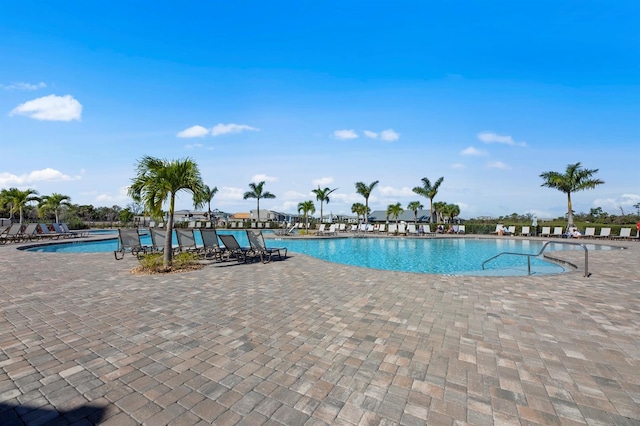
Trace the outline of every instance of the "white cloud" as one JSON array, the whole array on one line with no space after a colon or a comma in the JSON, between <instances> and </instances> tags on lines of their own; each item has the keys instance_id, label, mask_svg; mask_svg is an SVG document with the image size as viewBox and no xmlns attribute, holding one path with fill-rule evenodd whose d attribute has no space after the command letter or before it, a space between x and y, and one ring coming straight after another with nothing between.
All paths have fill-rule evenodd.
<instances>
[{"instance_id":1,"label":"white cloud","mask_svg":"<svg viewBox=\"0 0 640 426\"><path fill-rule=\"evenodd\" d=\"M215 197L216 200L242 200L245 191L241 188L231 187L226 187L222 186L219 190Z\"/></svg>"},{"instance_id":2,"label":"white cloud","mask_svg":"<svg viewBox=\"0 0 640 426\"><path fill-rule=\"evenodd\" d=\"M32 171L27 174L17 175L5 172L0 173L0 186L21 185L44 181L68 181L81 179L79 176L74 177L64 174L56 169L46 168L45 169Z\"/></svg>"},{"instance_id":3,"label":"white cloud","mask_svg":"<svg viewBox=\"0 0 640 426\"><path fill-rule=\"evenodd\" d=\"M486 151L477 149L472 146L470 146L459 153L462 155L481 156L485 156L489 154Z\"/></svg>"},{"instance_id":4,"label":"white cloud","mask_svg":"<svg viewBox=\"0 0 640 426\"><path fill-rule=\"evenodd\" d=\"M130 199L128 195L128 191L129 187L121 187L116 195L106 194L100 194L95 197L95 201L99 206L102 202L102 205L111 205L123 202L125 202Z\"/></svg>"},{"instance_id":5,"label":"white cloud","mask_svg":"<svg viewBox=\"0 0 640 426\"><path fill-rule=\"evenodd\" d=\"M384 141L391 142L399 140L400 134L396 132L392 129L385 129L387 130L383 130L380 134L380 139Z\"/></svg>"},{"instance_id":6,"label":"white cloud","mask_svg":"<svg viewBox=\"0 0 640 426\"><path fill-rule=\"evenodd\" d=\"M248 125L242 124L236 124L232 123L226 124L220 123L212 128L211 133L212 136L217 136L234 133L239 133L245 131L258 131L259 129Z\"/></svg>"},{"instance_id":7,"label":"white cloud","mask_svg":"<svg viewBox=\"0 0 640 426\"><path fill-rule=\"evenodd\" d=\"M277 198L281 198L285 200L298 200L309 199L307 198L311 196L310 194L305 194L294 191L286 191L282 196ZM315 197L315 194L313 194L313 197Z\"/></svg>"},{"instance_id":8,"label":"white cloud","mask_svg":"<svg viewBox=\"0 0 640 426\"><path fill-rule=\"evenodd\" d=\"M324 186L328 185L334 182L334 178L332 177L323 177L321 178L312 180L312 183L313 185Z\"/></svg>"},{"instance_id":9,"label":"white cloud","mask_svg":"<svg viewBox=\"0 0 640 426\"><path fill-rule=\"evenodd\" d=\"M297 212L298 201L285 201L285 202L280 205L280 206L276 207L276 210L279 210L283 212Z\"/></svg>"},{"instance_id":10,"label":"white cloud","mask_svg":"<svg viewBox=\"0 0 640 426\"><path fill-rule=\"evenodd\" d=\"M370 139L374 139L378 138L378 133L373 132L373 131L366 130L362 133L364 133L365 137L372 138Z\"/></svg>"},{"instance_id":11,"label":"white cloud","mask_svg":"<svg viewBox=\"0 0 640 426\"><path fill-rule=\"evenodd\" d=\"M495 133L491 132L480 132L477 136L479 140L485 143L499 143L514 146L527 146L526 142L518 142L514 141L512 137L507 135L508 136L499 135Z\"/></svg>"},{"instance_id":12,"label":"white cloud","mask_svg":"<svg viewBox=\"0 0 640 426\"><path fill-rule=\"evenodd\" d=\"M606 211L615 211L616 215L620 213L619 208L621 207L625 209L625 213L633 213L637 211L634 205L640 203L640 195L636 194L622 194L621 196L613 198L597 199L593 200L593 207L602 207Z\"/></svg>"},{"instance_id":13,"label":"white cloud","mask_svg":"<svg viewBox=\"0 0 640 426\"><path fill-rule=\"evenodd\" d=\"M343 140L355 139L359 137L358 136L357 134L354 130L350 129L344 129L342 130L337 130L333 132L333 134L336 139Z\"/></svg>"},{"instance_id":14,"label":"white cloud","mask_svg":"<svg viewBox=\"0 0 640 426\"><path fill-rule=\"evenodd\" d=\"M256 174L258 175L254 175L251 179L251 182L256 183L258 183L262 181L269 182L274 182L278 180L277 177L267 176L269 175L263 174Z\"/></svg>"},{"instance_id":15,"label":"white cloud","mask_svg":"<svg viewBox=\"0 0 640 426\"><path fill-rule=\"evenodd\" d=\"M411 188L407 187L397 188L389 186L383 186L378 188L380 192L383 196L395 196L402 197L411 196L415 195Z\"/></svg>"},{"instance_id":16,"label":"white cloud","mask_svg":"<svg viewBox=\"0 0 640 426\"><path fill-rule=\"evenodd\" d=\"M496 161L494 162L488 162L487 165L488 168L494 168L503 170L507 170L511 169L511 167L504 163L500 161Z\"/></svg>"},{"instance_id":17,"label":"white cloud","mask_svg":"<svg viewBox=\"0 0 640 426\"><path fill-rule=\"evenodd\" d=\"M5 90L22 90L33 91L41 88L45 88L48 86L43 82L34 84L22 82L18 82L8 85L0 85L1 88Z\"/></svg>"},{"instance_id":18,"label":"white cloud","mask_svg":"<svg viewBox=\"0 0 640 426\"><path fill-rule=\"evenodd\" d=\"M460 163L454 163L453 165L452 163L450 167L453 169L464 169L467 167L464 164Z\"/></svg>"},{"instance_id":19,"label":"white cloud","mask_svg":"<svg viewBox=\"0 0 640 426\"><path fill-rule=\"evenodd\" d=\"M177 137L182 138L188 138L203 137L209 134L209 130L203 126L197 125L188 128L184 130L177 133Z\"/></svg>"},{"instance_id":20,"label":"white cloud","mask_svg":"<svg viewBox=\"0 0 640 426\"><path fill-rule=\"evenodd\" d=\"M74 98L70 95L60 96L50 95L26 102L13 109L9 115L24 115L37 120L56 121L65 121L80 120L83 106Z\"/></svg>"},{"instance_id":21,"label":"white cloud","mask_svg":"<svg viewBox=\"0 0 640 426\"><path fill-rule=\"evenodd\" d=\"M332 204L343 203L348 204L348 208L350 209L350 205L356 202L360 202L364 204L364 199L361 194L353 193L333 193L331 196ZM370 206L373 197L370 197L369 202Z\"/></svg>"}]
</instances>

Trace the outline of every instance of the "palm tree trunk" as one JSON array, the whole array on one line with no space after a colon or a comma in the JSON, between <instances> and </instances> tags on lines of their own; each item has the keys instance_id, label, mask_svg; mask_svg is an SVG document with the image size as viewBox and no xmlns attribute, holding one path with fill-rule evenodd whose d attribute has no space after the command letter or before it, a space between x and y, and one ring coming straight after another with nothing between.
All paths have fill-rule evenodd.
<instances>
[{"instance_id":1,"label":"palm tree trunk","mask_svg":"<svg viewBox=\"0 0 640 426\"><path fill-rule=\"evenodd\" d=\"M260 222L260 214L259 199L261 198L257 197L257 222Z\"/></svg>"},{"instance_id":2,"label":"palm tree trunk","mask_svg":"<svg viewBox=\"0 0 640 426\"><path fill-rule=\"evenodd\" d=\"M368 222L368 198L366 198L365 201L365 210L363 216L363 220L366 225Z\"/></svg>"},{"instance_id":3,"label":"palm tree trunk","mask_svg":"<svg viewBox=\"0 0 640 426\"><path fill-rule=\"evenodd\" d=\"M568 201L568 228L574 226L573 213L572 209L571 194L570 192L567 193Z\"/></svg>"},{"instance_id":4,"label":"palm tree trunk","mask_svg":"<svg viewBox=\"0 0 640 426\"><path fill-rule=\"evenodd\" d=\"M171 265L172 259L172 238L173 226L174 212L175 196L172 192L170 199L169 215L168 220L166 226L166 231L165 242L163 252L163 266L168 269Z\"/></svg>"}]
</instances>

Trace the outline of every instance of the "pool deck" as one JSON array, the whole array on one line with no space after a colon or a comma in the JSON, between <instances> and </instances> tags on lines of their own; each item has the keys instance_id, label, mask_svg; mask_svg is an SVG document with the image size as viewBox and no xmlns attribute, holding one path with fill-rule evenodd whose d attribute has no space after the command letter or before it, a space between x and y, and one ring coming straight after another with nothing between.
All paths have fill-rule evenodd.
<instances>
[{"instance_id":1,"label":"pool deck","mask_svg":"<svg viewBox=\"0 0 640 426\"><path fill-rule=\"evenodd\" d=\"M0 418L3 425L41 424L170 425L218 424L223 425L421 425L548 425L640 425L640 242L605 242L630 249L589 252L589 279L580 270L560 275L521 277L461 277L382 271L329 263L293 252L288 259L267 264L210 263L202 270L180 274L137 276L129 272L138 262L131 256L116 262L111 254L62 254L19 251L16 244L0 245ZM582 251L562 252L562 257L582 267Z\"/></svg>"}]
</instances>

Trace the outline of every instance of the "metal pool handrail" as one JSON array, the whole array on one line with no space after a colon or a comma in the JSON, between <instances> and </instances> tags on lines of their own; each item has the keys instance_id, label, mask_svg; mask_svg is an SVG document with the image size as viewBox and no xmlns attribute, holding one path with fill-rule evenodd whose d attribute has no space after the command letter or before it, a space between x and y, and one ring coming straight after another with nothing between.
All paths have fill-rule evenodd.
<instances>
[{"instance_id":1,"label":"metal pool handrail","mask_svg":"<svg viewBox=\"0 0 640 426\"><path fill-rule=\"evenodd\" d=\"M589 278L588 265L588 249L584 244L580 243L569 242L561 241L547 241L540 250L538 254L530 254L510 252L502 252L486 260L482 264L482 270L485 270L485 264L494 259L503 255L507 255L526 256L528 265L528 275L531 275L531 257L538 257L542 254L549 244L561 244L581 246L585 252L584 271L584 276Z\"/></svg>"}]
</instances>

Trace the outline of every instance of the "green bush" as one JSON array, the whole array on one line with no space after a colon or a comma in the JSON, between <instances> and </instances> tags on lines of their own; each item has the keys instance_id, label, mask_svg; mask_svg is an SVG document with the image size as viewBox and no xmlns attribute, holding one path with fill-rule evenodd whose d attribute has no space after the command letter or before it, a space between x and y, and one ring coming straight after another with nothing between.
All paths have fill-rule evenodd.
<instances>
[{"instance_id":1,"label":"green bush","mask_svg":"<svg viewBox=\"0 0 640 426\"><path fill-rule=\"evenodd\" d=\"M195 253L189 252L182 252L174 255L172 267L174 269L185 269L198 263L199 256Z\"/></svg>"}]
</instances>

